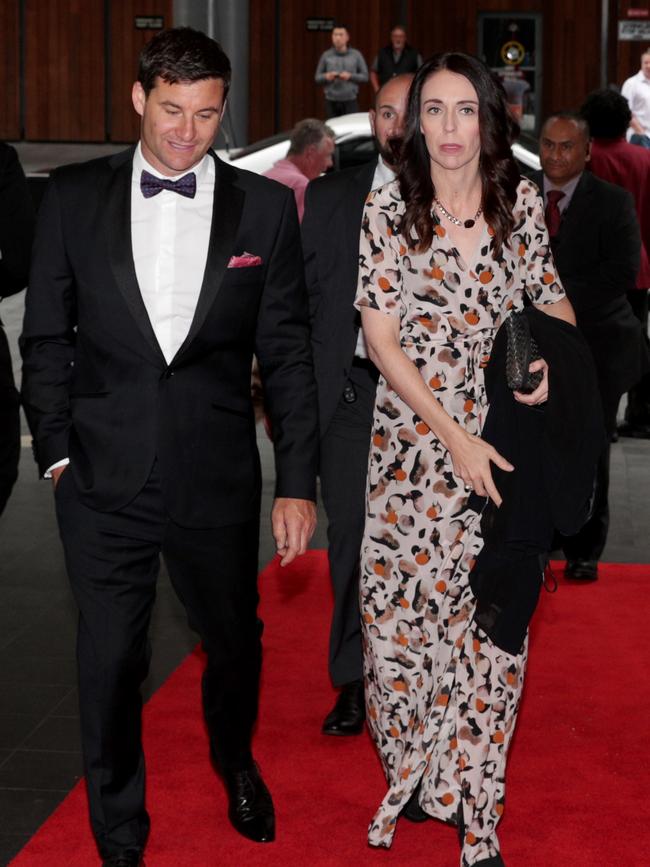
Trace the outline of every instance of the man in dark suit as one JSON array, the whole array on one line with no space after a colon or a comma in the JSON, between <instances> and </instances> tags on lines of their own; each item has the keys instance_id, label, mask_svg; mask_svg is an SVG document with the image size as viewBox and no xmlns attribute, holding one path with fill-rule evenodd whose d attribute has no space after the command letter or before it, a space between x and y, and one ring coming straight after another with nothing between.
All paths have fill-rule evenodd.
<instances>
[{"instance_id":1,"label":"man in dark suit","mask_svg":"<svg viewBox=\"0 0 650 867\"><path fill-rule=\"evenodd\" d=\"M34 218L33 207L25 176L14 148L0 141L0 300L19 292L26 287L34 228ZM19 398L14 383L10 351L6 336L0 319L0 515L5 506L17 477L20 446Z\"/></svg>"},{"instance_id":2,"label":"man in dark suit","mask_svg":"<svg viewBox=\"0 0 650 867\"><path fill-rule=\"evenodd\" d=\"M615 432L617 408L622 394L639 380L649 364L640 326L625 294L634 287L640 261L641 237L633 199L628 192L593 176L585 167L590 155L589 128L579 115L564 113L549 117L543 126L540 139L541 174L531 176L543 193L551 245L560 278L576 314L578 328L582 331L594 355L608 438ZM597 578L597 563L605 546L609 521L608 495L609 473L609 450L608 446L601 456L598 467L593 514L578 535L562 540L567 561L566 576L574 579L593 580Z\"/></svg>"},{"instance_id":3,"label":"man in dark suit","mask_svg":"<svg viewBox=\"0 0 650 867\"><path fill-rule=\"evenodd\" d=\"M308 185L302 232L312 328L312 343L318 391L321 446L319 470L322 496L328 518L329 561L335 600L330 636L329 667L331 679L340 692L334 709L327 715L322 729L325 734L344 735L360 733L365 718L359 606L358 602L359 556L365 519L365 486L375 392L378 372L368 359L360 327L360 318L353 305L357 284L359 238L364 201L370 191L393 179L396 149L402 134L412 74L392 78L378 93L370 118L379 153L378 158L363 166L319 178Z\"/></svg>"},{"instance_id":4,"label":"man in dark suit","mask_svg":"<svg viewBox=\"0 0 650 867\"><path fill-rule=\"evenodd\" d=\"M218 44L198 31L182 28L159 33L143 50L132 102L141 119L140 145L126 153L55 171L40 211L23 334L24 398L41 473L54 477L57 513L71 584L80 609L78 652L82 738L91 821L104 865L140 865L149 827L144 796L140 685L147 672L150 654L147 636L161 552L174 586L202 640L208 658L203 680L203 703L212 756L229 792L229 819L240 833L260 843L274 839L274 813L270 795L252 758L251 739L257 712L262 626L256 615L260 477L250 385L251 355L257 354L274 431L277 479L272 521L277 548L285 564L304 551L315 525L317 417L298 222L291 190L220 162L210 149L223 114L231 66Z\"/></svg>"}]
</instances>

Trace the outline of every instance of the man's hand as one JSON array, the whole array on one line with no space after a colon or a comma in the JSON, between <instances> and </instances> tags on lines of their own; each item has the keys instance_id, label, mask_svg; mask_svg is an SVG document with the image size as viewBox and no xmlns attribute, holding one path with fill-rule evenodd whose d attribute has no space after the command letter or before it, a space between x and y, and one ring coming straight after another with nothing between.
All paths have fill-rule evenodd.
<instances>
[{"instance_id":1,"label":"man's hand","mask_svg":"<svg viewBox=\"0 0 650 867\"><path fill-rule=\"evenodd\" d=\"M324 74L327 81L331 81L335 79L339 74L338 72L334 71L330 71Z\"/></svg>"},{"instance_id":2,"label":"man's hand","mask_svg":"<svg viewBox=\"0 0 650 867\"><path fill-rule=\"evenodd\" d=\"M65 466L58 467L51 470L51 473L53 485L53 490L55 490L57 486L61 476L65 471L68 467L68 465L63 465Z\"/></svg>"},{"instance_id":3,"label":"man's hand","mask_svg":"<svg viewBox=\"0 0 650 867\"><path fill-rule=\"evenodd\" d=\"M342 80L346 81L350 79L352 74L348 71L340 71L339 76Z\"/></svg>"},{"instance_id":4,"label":"man's hand","mask_svg":"<svg viewBox=\"0 0 650 867\"><path fill-rule=\"evenodd\" d=\"M291 562L299 555L305 553L316 526L316 507L314 502L305 499L291 498L276 498L274 502L271 516L273 536L275 540L277 552L281 557L281 565L285 566Z\"/></svg>"}]
</instances>

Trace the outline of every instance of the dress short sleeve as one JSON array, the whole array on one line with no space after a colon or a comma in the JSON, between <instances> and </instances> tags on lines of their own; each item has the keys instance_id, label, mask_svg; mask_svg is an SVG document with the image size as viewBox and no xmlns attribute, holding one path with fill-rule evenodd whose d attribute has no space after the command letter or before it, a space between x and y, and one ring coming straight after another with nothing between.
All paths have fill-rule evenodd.
<instances>
[{"instance_id":1,"label":"dress short sleeve","mask_svg":"<svg viewBox=\"0 0 650 867\"><path fill-rule=\"evenodd\" d=\"M514 246L519 258L519 268L525 291L532 302L539 305L555 303L563 298L565 294L555 266L544 216L543 200L537 188L532 182L522 181L519 186L513 235Z\"/></svg>"},{"instance_id":2,"label":"dress short sleeve","mask_svg":"<svg viewBox=\"0 0 650 867\"><path fill-rule=\"evenodd\" d=\"M389 314L402 316L405 311L401 299L402 277L400 265L400 255L406 251L400 243L399 236L401 216L401 202L395 181L369 194L363 212L359 250L359 265L357 291L354 304L357 309L368 307Z\"/></svg>"}]
</instances>

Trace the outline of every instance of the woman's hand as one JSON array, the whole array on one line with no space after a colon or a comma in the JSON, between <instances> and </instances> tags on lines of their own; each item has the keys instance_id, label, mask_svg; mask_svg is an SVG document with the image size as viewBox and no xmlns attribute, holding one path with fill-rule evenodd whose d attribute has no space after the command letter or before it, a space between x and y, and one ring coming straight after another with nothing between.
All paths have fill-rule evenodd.
<instances>
[{"instance_id":1,"label":"woman's hand","mask_svg":"<svg viewBox=\"0 0 650 867\"><path fill-rule=\"evenodd\" d=\"M489 496L497 506L501 505L502 499L494 483L491 472L490 461L505 471L511 472L515 467L498 453L495 448L480 438L471 434L459 427L448 448L453 461L454 475L462 480L468 490L472 489L480 496Z\"/></svg>"},{"instance_id":2,"label":"woman's hand","mask_svg":"<svg viewBox=\"0 0 650 867\"><path fill-rule=\"evenodd\" d=\"M529 371L533 373L542 369L544 375L539 385L533 392L526 394L518 391L514 391L514 396L516 400L523 404L532 406L544 403L548 398L549 387L548 378L548 365L544 359L539 359L529 364Z\"/></svg>"}]
</instances>

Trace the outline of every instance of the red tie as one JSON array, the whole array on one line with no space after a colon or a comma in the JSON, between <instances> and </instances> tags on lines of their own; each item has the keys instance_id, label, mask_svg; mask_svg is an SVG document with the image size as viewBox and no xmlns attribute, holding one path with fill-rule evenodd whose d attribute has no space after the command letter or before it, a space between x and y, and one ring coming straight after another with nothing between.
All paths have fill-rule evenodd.
<instances>
[{"instance_id":1,"label":"red tie","mask_svg":"<svg viewBox=\"0 0 650 867\"><path fill-rule=\"evenodd\" d=\"M545 218L550 238L555 238L559 232L561 221L561 214L558 205L559 201L565 196L565 192L558 190L549 190L546 195L547 200L547 204L545 212Z\"/></svg>"}]
</instances>

